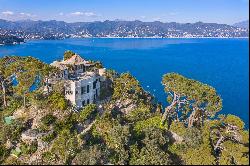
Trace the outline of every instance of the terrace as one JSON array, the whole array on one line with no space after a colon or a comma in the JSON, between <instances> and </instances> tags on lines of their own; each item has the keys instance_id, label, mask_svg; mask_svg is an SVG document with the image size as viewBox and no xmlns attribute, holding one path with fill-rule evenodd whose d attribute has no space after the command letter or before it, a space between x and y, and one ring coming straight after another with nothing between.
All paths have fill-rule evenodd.
<instances>
[{"instance_id":1,"label":"terrace","mask_svg":"<svg viewBox=\"0 0 250 166\"><path fill-rule=\"evenodd\" d=\"M86 80L94 77L99 73L95 71L86 71L88 72L83 72L75 74L70 74L69 76L69 80L77 81L80 80Z\"/></svg>"}]
</instances>

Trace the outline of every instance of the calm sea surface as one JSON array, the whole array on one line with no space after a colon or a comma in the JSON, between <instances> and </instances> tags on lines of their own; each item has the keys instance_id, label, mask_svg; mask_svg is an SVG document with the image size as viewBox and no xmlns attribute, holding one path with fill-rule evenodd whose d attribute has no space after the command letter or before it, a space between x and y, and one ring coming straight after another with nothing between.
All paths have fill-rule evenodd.
<instances>
[{"instance_id":1,"label":"calm sea surface","mask_svg":"<svg viewBox=\"0 0 250 166\"><path fill-rule=\"evenodd\" d=\"M177 72L189 78L195 79L208 84L216 88L223 100L223 109L220 113L228 113L240 116L245 122L248 129L249 119L249 62L249 39L98 39L73 39L50 41L30 41L22 45L10 46L0 46L0 56L9 55L34 56L45 62L50 63L55 60L62 59L64 50L72 50L87 59L98 60L102 61L106 68L112 68L119 72L130 72L140 81L144 88L152 93L160 101L166 104L166 97L161 82L162 74L170 72Z\"/></svg>"}]
</instances>

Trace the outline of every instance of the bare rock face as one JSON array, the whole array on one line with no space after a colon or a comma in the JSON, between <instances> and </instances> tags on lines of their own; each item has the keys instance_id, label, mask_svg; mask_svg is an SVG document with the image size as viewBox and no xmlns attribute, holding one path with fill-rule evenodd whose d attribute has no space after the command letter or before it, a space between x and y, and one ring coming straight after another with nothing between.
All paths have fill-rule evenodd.
<instances>
[{"instance_id":1,"label":"bare rock face","mask_svg":"<svg viewBox=\"0 0 250 166\"><path fill-rule=\"evenodd\" d=\"M27 160L29 164L34 165L44 165L42 154L45 152L49 151L50 147L50 143L47 143L43 141L39 138L40 139L37 139L38 144L37 151L30 156Z\"/></svg>"},{"instance_id":2,"label":"bare rock face","mask_svg":"<svg viewBox=\"0 0 250 166\"><path fill-rule=\"evenodd\" d=\"M135 104L131 104L126 107L121 109L120 111L125 114L127 114L136 108L136 105Z\"/></svg>"},{"instance_id":3,"label":"bare rock face","mask_svg":"<svg viewBox=\"0 0 250 166\"><path fill-rule=\"evenodd\" d=\"M29 121L27 120L32 119L32 121L31 128L34 129L38 128L39 124L39 121L40 123L42 117L46 115L50 112L49 110L41 109L36 108L36 107L31 106L27 108L21 108L17 110L13 113L14 118L16 119L21 118L25 120L23 121Z\"/></svg>"},{"instance_id":4,"label":"bare rock face","mask_svg":"<svg viewBox=\"0 0 250 166\"><path fill-rule=\"evenodd\" d=\"M167 134L169 137L171 142L178 144L183 142L185 140L183 138L174 132L170 131L168 131Z\"/></svg>"},{"instance_id":5,"label":"bare rock face","mask_svg":"<svg viewBox=\"0 0 250 166\"><path fill-rule=\"evenodd\" d=\"M28 161L29 164L34 165L32 164L36 165L39 165L43 163L42 157L42 153L46 151L38 151L36 152L30 156L29 160Z\"/></svg>"},{"instance_id":6,"label":"bare rock face","mask_svg":"<svg viewBox=\"0 0 250 166\"><path fill-rule=\"evenodd\" d=\"M30 129L25 131L21 134L21 139L23 142L27 142L28 143L33 141L42 136L43 135L36 130L34 129Z\"/></svg>"},{"instance_id":7,"label":"bare rock face","mask_svg":"<svg viewBox=\"0 0 250 166\"><path fill-rule=\"evenodd\" d=\"M30 125L29 123L31 129L35 129L39 128L40 122L41 124L41 119L45 116L49 114L52 114L60 120L62 120L70 114L70 111L54 110L52 113L52 110L48 109L40 109L36 107L32 106L25 108L21 108L17 110L13 113L14 118L17 119L21 118L26 122L30 121Z\"/></svg>"},{"instance_id":8,"label":"bare rock face","mask_svg":"<svg viewBox=\"0 0 250 166\"><path fill-rule=\"evenodd\" d=\"M124 114L128 114L132 111L138 107L138 103L136 102L139 102L132 99L126 98L128 99L122 100L118 100L114 101L111 103L109 103L108 109L113 110L111 109L115 109L118 110ZM144 94L144 99L141 100L144 100L144 103L149 104L151 104L153 100L153 98L150 94L146 93Z\"/></svg>"},{"instance_id":9,"label":"bare rock face","mask_svg":"<svg viewBox=\"0 0 250 166\"><path fill-rule=\"evenodd\" d=\"M124 101L119 100L115 103L111 105L111 108L115 109L114 108L118 110L124 114L127 114L133 110L137 107L132 100L128 99L126 100L122 100Z\"/></svg>"},{"instance_id":10,"label":"bare rock face","mask_svg":"<svg viewBox=\"0 0 250 166\"><path fill-rule=\"evenodd\" d=\"M26 110L27 109L19 108L21 109L17 109L13 114L14 118L16 119L28 116L28 112L24 110Z\"/></svg>"},{"instance_id":11,"label":"bare rock face","mask_svg":"<svg viewBox=\"0 0 250 166\"><path fill-rule=\"evenodd\" d=\"M59 119L59 120L63 120L66 118L64 117L68 117L70 115L70 111L64 110L66 111L59 110L55 110L54 112L53 110L53 115Z\"/></svg>"},{"instance_id":12,"label":"bare rock face","mask_svg":"<svg viewBox=\"0 0 250 166\"><path fill-rule=\"evenodd\" d=\"M10 140L8 139L5 145L6 148L9 149L14 147L14 146Z\"/></svg>"},{"instance_id":13,"label":"bare rock face","mask_svg":"<svg viewBox=\"0 0 250 166\"><path fill-rule=\"evenodd\" d=\"M49 143L45 142L40 139L37 139L38 145L38 149L36 150L40 151L41 149L41 151L47 148L49 148Z\"/></svg>"}]
</instances>

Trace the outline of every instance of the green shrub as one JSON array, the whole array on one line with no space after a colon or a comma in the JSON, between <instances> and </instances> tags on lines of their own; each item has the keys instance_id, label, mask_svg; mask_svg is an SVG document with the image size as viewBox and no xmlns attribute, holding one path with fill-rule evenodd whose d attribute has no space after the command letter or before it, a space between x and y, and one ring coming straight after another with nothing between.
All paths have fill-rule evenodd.
<instances>
[{"instance_id":1,"label":"green shrub","mask_svg":"<svg viewBox=\"0 0 250 166\"><path fill-rule=\"evenodd\" d=\"M32 105L36 105L36 107L41 108L47 107L46 106L46 99L44 95L43 96L43 91L37 90L35 91L33 91L30 96L30 101Z\"/></svg>"},{"instance_id":2,"label":"green shrub","mask_svg":"<svg viewBox=\"0 0 250 166\"><path fill-rule=\"evenodd\" d=\"M75 118L74 114L71 114L71 115L63 120L59 121L56 121L55 125L54 123L54 131L57 133L59 133L63 130L67 130L65 129L69 130L73 129L73 127L76 123L77 122Z\"/></svg>"},{"instance_id":3,"label":"green shrub","mask_svg":"<svg viewBox=\"0 0 250 166\"><path fill-rule=\"evenodd\" d=\"M79 115L80 119L78 120L83 121L84 121L92 117L92 116L96 116L97 113L96 106L95 104L90 104L86 106L85 106L81 112L80 113L80 117Z\"/></svg>"},{"instance_id":4,"label":"green shrub","mask_svg":"<svg viewBox=\"0 0 250 166\"><path fill-rule=\"evenodd\" d=\"M67 101L64 96L63 94L62 96L62 94L58 92L54 92L54 93L50 95L48 99L48 103L49 103L51 107L49 107L53 110L66 110L66 109L68 105Z\"/></svg>"},{"instance_id":5,"label":"green shrub","mask_svg":"<svg viewBox=\"0 0 250 166\"><path fill-rule=\"evenodd\" d=\"M55 157L55 155L48 151L43 153L42 154L42 158L48 161L50 161L54 159Z\"/></svg>"},{"instance_id":6,"label":"green shrub","mask_svg":"<svg viewBox=\"0 0 250 166\"><path fill-rule=\"evenodd\" d=\"M17 149L12 149L11 152L11 154L13 154L18 157L21 155L21 152L20 148L15 148ZM8 164L7 163L7 165L8 165Z\"/></svg>"},{"instance_id":7,"label":"green shrub","mask_svg":"<svg viewBox=\"0 0 250 166\"><path fill-rule=\"evenodd\" d=\"M20 148L22 153L25 154L32 154L36 152L38 144L37 141L33 141L30 145L23 143Z\"/></svg>"},{"instance_id":8,"label":"green shrub","mask_svg":"<svg viewBox=\"0 0 250 166\"><path fill-rule=\"evenodd\" d=\"M4 159L9 155L9 151L2 145L0 143L0 165Z\"/></svg>"},{"instance_id":9,"label":"green shrub","mask_svg":"<svg viewBox=\"0 0 250 166\"><path fill-rule=\"evenodd\" d=\"M41 120L44 125L48 126L54 123L55 123L55 122L57 118L51 114L47 114L49 115L44 116Z\"/></svg>"},{"instance_id":10,"label":"green shrub","mask_svg":"<svg viewBox=\"0 0 250 166\"><path fill-rule=\"evenodd\" d=\"M126 119L130 121L131 122L136 122L142 120L144 120L149 118L153 115L150 111L150 108L146 107L148 106L142 105L140 106L139 106L135 109L131 111L126 115Z\"/></svg>"},{"instance_id":11,"label":"green shrub","mask_svg":"<svg viewBox=\"0 0 250 166\"><path fill-rule=\"evenodd\" d=\"M3 142L5 142L8 138L11 141L18 141L20 139L21 135L22 132L25 128L24 124L17 120L15 120L12 124L8 125L4 125L2 132L1 130L2 136Z\"/></svg>"},{"instance_id":12,"label":"green shrub","mask_svg":"<svg viewBox=\"0 0 250 166\"><path fill-rule=\"evenodd\" d=\"M23 101L18 99L20 98L15 98L14 100L14 98L9 102L8 107L3 109L4 111L4 116L11 116L13 113L15 111L22 106L22 102L20 101Z\"/></svg>"},{"instance_id":13,"label":"green shrub","mask_svg":"<svg viewBox=\"0 0 250 166\"><path fill-rule=\"evenodd\" d=\"M74 55L76 54L72 51L68 50L64 52L64 60L66 60L70 58Z\"/></svg>"},{"instance_id":14,"label":"green shrub","mask_svg":"<svg viewBox=\"0 0 250 166\"><path fill-rule=\"evenodd\" d=\"M42 137L42 140L45 142L49 143L50 142L56 138L56 133L54 132L51 133Z\"/></svg>"},{"instance_id":15,"label":"green shrub","mask_svg":"<svg viewBox=\"0 0 250 166\"><path fill-rule=\"evenodd\" d=\"M137 134L141 134L142 131L147 128L151 128L153 127L155 128L166 129L166 126L163 126L161 123L161 116L156 116L145 120L139 121L136 123L134 129Z\"/></svg>"}]
</instances>

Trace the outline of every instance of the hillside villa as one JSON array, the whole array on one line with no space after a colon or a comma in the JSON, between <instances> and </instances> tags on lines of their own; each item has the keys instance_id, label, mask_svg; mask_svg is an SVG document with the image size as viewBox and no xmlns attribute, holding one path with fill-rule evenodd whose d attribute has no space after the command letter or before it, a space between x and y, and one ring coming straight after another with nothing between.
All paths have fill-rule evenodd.
<instances>
[{"instance_id":1,"label":"hillside villa","mask_svg":"<svg viewBox=\"0 0 250 166\"><path fill-rule=\"evenodd\" d=\"M101 83L104 79L103 75L105 74L105 68L98 69L93 66L96 64L85 60L78 55L76 54L71 57L71 58L61 61L54 61L51 65L60 69L60 73L55 75L52 78L48 79L48 84L50 85L56 82L56 80L63 80L64 82L65 98L70 101L73 106L76 106L76 108L81 108L88 104L95 103L97 102L100 94ZM49 86L50 90L52 90L52 86Z\"/></svg>"}]
</instances>

